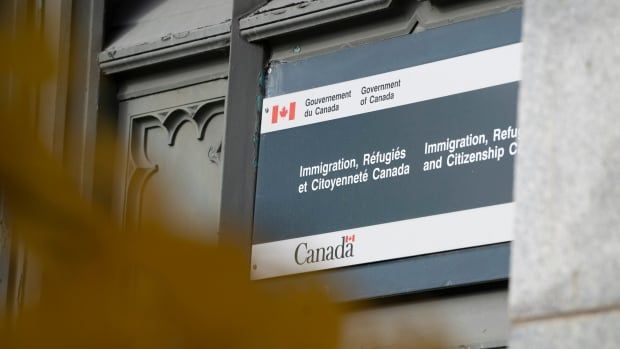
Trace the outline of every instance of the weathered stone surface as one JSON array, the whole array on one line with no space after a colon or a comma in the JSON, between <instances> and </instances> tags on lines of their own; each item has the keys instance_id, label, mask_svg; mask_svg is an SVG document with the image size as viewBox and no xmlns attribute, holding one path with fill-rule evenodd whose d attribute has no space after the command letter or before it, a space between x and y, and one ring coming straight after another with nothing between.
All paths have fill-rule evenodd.
<instances>
[{"instance_id":1,"label":"weathered stone surface","mask_svg":"<svg viewBox=\"0 0 620 349\"><path fill-rule=\"evenodd\" d=\"M620 312L609 312L575 316L567 318L555 318L550 320L530 322L513 326L510 349L547 349L551 348L574 349L592 348L603 349L617 349L620 344Z\"/></svg>"},{"instance_id":2,"label":"weathered stone surface","mask_svg":"<svg viewBox=\"0 0 620 349\"><path fill-rule=\"evenodd\" d=\"M521 131L520 152L517 164L515 195L518 208L513 248L510 299L512 318L517 319L602 308L620 304L620 155L620 19L620 1L548 1L530 0L525 2L523 79L520 93L519 120ZM534 345L522 348L542 347Z\"/></svg>"}]
</instances>

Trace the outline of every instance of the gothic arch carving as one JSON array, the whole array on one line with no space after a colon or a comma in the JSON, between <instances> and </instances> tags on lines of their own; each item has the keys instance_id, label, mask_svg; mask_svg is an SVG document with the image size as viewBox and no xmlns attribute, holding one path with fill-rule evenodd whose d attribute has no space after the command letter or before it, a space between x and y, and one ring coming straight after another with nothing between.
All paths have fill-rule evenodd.
<instances>
[{"instance_id":1,"label":"gothic arch carving","mask_svg":"<svg viewBox=\"0 0 620 349\"><path fill-rule=\"evenodd\" d=\"M180 131L184 130L184 137L188 137L188 128L193 129L192 138L204 143L205 148L204 155L213 166L221 167L223 132L208 132L211 126L221 128L223 124L224 106L224 98L220 98L167 109L155 111L150 113L131 116L129 122L129 148L126 169L127 168L124 204L124 221L126 226L133 228L139 226L144 202L145 189L153 177L162 171L165 164L160 164L156 158L152 158L153 151L153 139L149 138L151 133L164 134L167 150L175 147L179 139ZM204 188L203 183L183 183L183 185L190 185L199 190L217 190L219 196L219 188ZM188 163L186 168L174 168L181 173L185 171L193 171L194 164ZM162 149L163 145L157 144L158 149Z\"/></svg>"}]
</instances>

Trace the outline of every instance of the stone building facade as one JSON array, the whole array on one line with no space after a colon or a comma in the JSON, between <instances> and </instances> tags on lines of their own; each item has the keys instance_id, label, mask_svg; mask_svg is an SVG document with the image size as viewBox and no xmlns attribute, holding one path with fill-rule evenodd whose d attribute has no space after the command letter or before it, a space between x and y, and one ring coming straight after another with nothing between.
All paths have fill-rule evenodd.
<instances>
[{"instance_id":1,"label":"stone building facade","mask_svg":"<svg viewBox=\"0 0 620 349\"><path fill-rule=\"evenodd\" d=\"M16 31L22 18L32 18L48 37L54 57L66 57L50 84L41 87L39 132L47 147L63 162L85 195L114 209L120 222L130 226L155 215L186 231L205 231L195 238L236 244L250 251L256 172L256 135L263 78L271 62L300 60L351 47L421 32L516 9L523 9L523 74L519 103L519 122L522 138L515 179L516 218L509 275L485 282L452 285L448 280L443 287L393 294L373 300L346 317L342 347L363 349L362 334L372 333L379 341L374 348L389 347L398 335L398 328L426 327L431 316L448 329L454 348L580 348L587 346L616 349L620 344L619 287L614 277L620 273L620 183L620 125L617 116L618 76L620 69L618 50L620 5L611 0L577 1L466 0L462 1L406 0L151 0L139 1L9 0L2 3L5 23ZM0 310L17 311L29 292L36 294L36 277L29 275L22 250L12 242L4 221L0 216ZM99 191L94 163L103 126L110 125L125 151L120 155L114 187ZM162 191L170 200L163 215L153 203ZM216 234L217 230L237 232L233 235Z\"/></svg>"}]
</instances>

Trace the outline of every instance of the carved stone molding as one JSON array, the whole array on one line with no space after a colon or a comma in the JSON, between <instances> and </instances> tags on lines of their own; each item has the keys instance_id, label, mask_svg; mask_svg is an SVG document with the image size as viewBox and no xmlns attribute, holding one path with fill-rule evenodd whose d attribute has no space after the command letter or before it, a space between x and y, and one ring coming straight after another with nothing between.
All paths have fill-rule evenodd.
<instances>
[{"instance_id":1,"label":"carved stone molding","mask_svg":"<svg viewBox=\"0 0 620 349\"><path fill-rule=\"evenodd\" d=\"M219 218L219 200L221 180L221 171L224 111L224 98L214 99L133 116L129 120L129 133L128 156L126 162L126 177L124 204L124 220L127 227L138 227L145 212L145 207L152 211L161 210L157 217L179 217L179 226L188 230L213 229L220 222L210 222ZM210 221L205 221L207 216L212 217ZM217 200L217 205L209 204ZM150 198L145 201L145 195Z\"/></svg>"}]
</instances>

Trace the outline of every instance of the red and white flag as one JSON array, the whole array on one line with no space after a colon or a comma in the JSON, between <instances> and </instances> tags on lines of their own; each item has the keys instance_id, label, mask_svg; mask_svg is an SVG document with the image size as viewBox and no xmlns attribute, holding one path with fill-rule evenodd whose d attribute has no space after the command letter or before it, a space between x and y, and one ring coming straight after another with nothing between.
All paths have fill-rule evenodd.
<instances>
[{"instance_id":1,"label":"red and white flag","mask_svg":"<svg viewBox=\"0 0 620 349\"><path fill-rule=\"evenodd\" d=\"M276 124L278 122L278 118L287 118L288 116L288 120L294 120L295 118L295 114L296 102L290 102L288 108L286 107L288 106L283 106L281 109L279 105L276 105L272 106L272 124Z\"/></svg>"}]
</instances>

